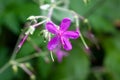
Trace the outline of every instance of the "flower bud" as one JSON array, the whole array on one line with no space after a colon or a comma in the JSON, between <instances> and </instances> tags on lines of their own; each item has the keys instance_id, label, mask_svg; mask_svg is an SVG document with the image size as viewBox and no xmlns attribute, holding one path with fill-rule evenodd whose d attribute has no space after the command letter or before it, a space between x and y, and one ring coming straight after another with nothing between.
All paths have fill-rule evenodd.
<instances>
[{"instance_id":1,"label":"flower bud","mask_svg":"<svg viewBox=\"0 0 120 80\"><path fill-rule=\"evenodd\" d=\"M27 35L30 34L32 35L34 33L35 29L35 27L31 26L30 26L28 30L27 30L25 34Z\"/></svg>"},{"instance_id":2,"label":"flower bud","mask_svg":"<svg viewBox=\"0 0 120 80\"><path fill-rule=\"evenodd\" d=\"M91 0L84 0L82 1L86 4L89 4L87 3Z\"/></svg>"},{"instance_id":3,"label":"flower bud","mask_svg":"<svg viewBox=\"0 0 120 80\"><path fill-rule=\"evenodd\" d=\"M35 80L36 79L35 75L31 75L30 78L31 80Z\"/></svg>"},{"instance_id":4,"label":"flower bud","mask_svg":"<svg viewBox=\"0 0 120 80\"><path fill-rule=\"evenodd\" d=\"M51 6L48 4L44 4L46 5L42 5L41 4L40 9L45 10L46 10Z\"/></svg>"},{"instance_id":5,"label":"flower bud","mask_svg":"<svg viewBox=\"0 0 120 80\"><path fill-rule=\"evenodd\" d=\"M12 68L15 73L19 72L18 71L18 69L17 65L13 65Z\"/></svg>"},{"instance_id":6,"label":"flower bud","mask_svg":"<svg viewBox=\"0 0 120 80\"><path fill-rule=\"evenodd\" d=\"M26 64L25 62L25 66L30 69L32 70L33 69L31 64L27 62Z\"/></svg>"},{"instance_id":7,"label":"flower bud","mask_svg":"<svg viewBox=\"0 0 120 80\"><path fill-rule=\"evenodd\" d=\"M88 19L84 19L84 23L88 23Z\"/></svg>"},{"instance_id":8,"label":"flower bud","mask_svg":"<svg viewBox=\"0 0 120 80\"><path fill-rule=\"evenodd\" d=\"M35 16L31 16L26 19L28 20L34 20L35 18Z\"/></svg>"}]
</instances>

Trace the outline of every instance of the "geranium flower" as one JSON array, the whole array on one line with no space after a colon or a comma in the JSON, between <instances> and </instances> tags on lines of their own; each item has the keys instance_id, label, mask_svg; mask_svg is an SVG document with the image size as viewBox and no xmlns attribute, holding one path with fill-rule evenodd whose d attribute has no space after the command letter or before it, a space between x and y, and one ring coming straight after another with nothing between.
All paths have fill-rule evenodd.
<instances>
[{"instance_id":1,"label":"geranium flower","mask_svg":"<svg viewBox=\"0 0 120 80\"><path fill-rule=\"evenodd\" d=\"M65 50L71 50L72 48L72 46L69 40L70 39L76 39L80 36L79 35L77 31L68 31L69 26L70 28L71 20L68 18L64 18L61 22L60 26L59 27L57 26L52 22L47 22L46 25L46 29L51 33L55 35L49 42L47 46L49 50L53 50L58 46L62 45Z\"/></svg>"}]
</instances>

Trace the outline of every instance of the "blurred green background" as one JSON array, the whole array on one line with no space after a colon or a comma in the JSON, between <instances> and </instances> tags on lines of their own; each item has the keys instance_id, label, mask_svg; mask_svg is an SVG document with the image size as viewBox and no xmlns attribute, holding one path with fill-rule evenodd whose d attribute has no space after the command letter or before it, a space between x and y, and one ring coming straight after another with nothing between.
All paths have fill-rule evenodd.
<instances>
[{"instance_id":1,"label":"blurred green background","mask_svg":"<svg viewBox=\"0 0 120 80\"><path fill-rule=\"evenodd\" d=\"M77 41L72 41L73 46L73 50L69 52L69 56L64 58L62 62L61 63L57 62L57 60L53 63L52 61L48 63L46 63L43 57L34 58L34 59L27 61L27 62L31 64L33 68L33 72L36 76L36 80L120 80L120 27L120 0L90 0L90 1L86 6L83 1L84 0L70 0L69 8L75 11L89 20L89 24L92 28L92 32L96 38L97 42L98 42L99 48L96 47L95 42L96 41L87 38L87 33L89 33L89 31L87 28L88 25L82 22L81 23L81 31L84 35L85 39L90 47L91 51L91 56L88 57L86 53L83 48L85 48L84 47L80 39L76 40ZM19 35L26 24L26 20L29 16L34 15L39 15L41 14L41 10L39 9L39 5L37 4L35 0L0 0L0 67L2 67L9 60L11 56ZM0 80L27 80L31 79L29 77L22 69L18 68L18 72L16 73L15 74L11 67L7 68L1 75L0 73ZM34 51L33 47L30 46L30 42L26 42L22 48L17 56L18 57L26 56L32 54ZM44 38L40 36L38 37L39 30L38 29L33 36L30 36L34 39L33 41L37 44L44 50L46 50L44 45L47 45L42 43L43 39ZM53 20L55 20L60 21L62 16L69 14L61 11L58 16L56 15L53 16ZM59 12L53 12L57 14Z\"/></svg>"}]
</instances>

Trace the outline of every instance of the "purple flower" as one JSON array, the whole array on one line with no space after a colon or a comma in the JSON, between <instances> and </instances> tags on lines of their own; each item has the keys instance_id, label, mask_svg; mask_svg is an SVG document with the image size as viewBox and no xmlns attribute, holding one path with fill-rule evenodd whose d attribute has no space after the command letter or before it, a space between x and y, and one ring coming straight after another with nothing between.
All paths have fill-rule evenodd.
<instances>
[{"instance_id":1,"label":"purple flower","mask_svg":"<svg viewBox=\"0 0 120 80\"><path fill-rule=\"evenodd\" d=\"M68 53L62 50L59 49L55 51L58 61L61 62L63 58L63 56L67 56L68 54Z\"/></svg>"},{"instance_id":2,"label":"purple flower","mask_svg":"<svg viewBox=\"0 0 120 80\"><path fill-rule=\"evenodd\" d=\"M71 23L71 20L68 18L64 18L61 23L59 27L55 25L55 24L51 22L47 22L46 25L46 29L50 32L55 35L49 42L47 46L49 50L53 50L58 46L62 45L65 50L71 50L72 48L72 46L69 40L70 39L75 39L79 37L79 35L77 31L68 31L68 29Z\"/></svg>"}]
</instances>

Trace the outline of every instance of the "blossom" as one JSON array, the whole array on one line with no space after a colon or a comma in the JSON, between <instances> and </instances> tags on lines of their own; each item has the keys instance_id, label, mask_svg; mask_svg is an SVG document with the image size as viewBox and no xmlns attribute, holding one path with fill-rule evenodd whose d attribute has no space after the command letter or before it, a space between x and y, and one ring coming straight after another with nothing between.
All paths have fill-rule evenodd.
<instances>
[{"instance_id":1,"label":"blossom","mask_svg":"<svg viewBox=\"0 0 120 80\"><path fill-rule=\"evenodd\" d=\"M46 29L51 33L55 35L49 42L47 46L48 49L50 50L54 50L56 47L61 45L61 47L62 45L64 49L67 50L67 51L72 49L72 46L69 40L70 39L77 39L79 37L79 33L76 31L68 31L69 26L70 28L71 20L68 18L64 18L61 22L60 26L55 25L54 23L49 21L49 22L46 23Z\"/></svg>"},{"instance_id":2,"label":"blossom","mask_svg":"<svg viewBox=\"0 0 120 80\"><path fill-rule=\"evenodd\" d=\"M59 49L55 51L58 61L61 62L63 58L63 57L68 55L68 53L60 49Z\"/></svg>"}]
</instances>

